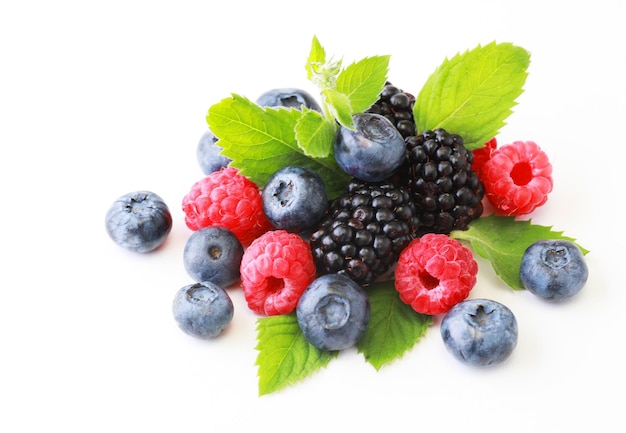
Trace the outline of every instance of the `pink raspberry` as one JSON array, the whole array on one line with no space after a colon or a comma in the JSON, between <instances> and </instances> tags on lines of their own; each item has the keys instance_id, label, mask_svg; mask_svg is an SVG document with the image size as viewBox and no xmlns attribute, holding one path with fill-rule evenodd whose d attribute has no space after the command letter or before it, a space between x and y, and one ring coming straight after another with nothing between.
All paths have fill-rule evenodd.
<instances>
[{"instance_id":1,"label":"pink raspberry","mask_svg":"<svg viewBox=\"0 0 626 433\"><path fill-rule=\"evenodd\" d=\"M473 161L471 167L474 172L478 175L479 179L482 177L481 174L482 169L485 163L490 159L492 154L497 147L497 139L494 137L486 143L483 147L476 149L472 151L473 155Z\"/></svg>"},{"instance_id":2,"label":"pink raspberry","mask_svg":"<svg viewBox=\"0 0 626 433\"><path fill-rule=\"evenodd\" d=\"M298 235L284 230L272 230L265 233L253 241L244 253L240 267L241 283L246 301L250 309L258 314L269 315L289 314L294 310L301 295L311 282L315 279L316 269L309 244Z\"/></svg>"},{"instance_id":3,"label":"pink raspberry","mask_svg":"<svg viewBox=\"0 0 626 433\"><path fill-rule=\"evenodd\" d=\"M476 281L478 266L474 259L471 251L456 240L444 234L437 234L429 233L413 240L409 244L400 255L395 274L395 288L399 292L401 300L412 307L418 313L432 315L445 313L450 310L453 306L467 298Z\"/></svg>"},{"instance_id":4,"label":"pink raspberry","mask_svg":"<svg viewBox=\"0 0 626 433\"><path fill-rule=\"evenodd\" d=\"M503 146L493 152L491 158L484 164L481 179L485 188L485 194L488 199L500 213L510 216L526 215L545 203L553 187L552 172L552 166L547 156L534 141L516 141L511 144Z\"/></svg>"},{"instance_id":5,"label":"pink raspberry","mask_svg":"<svg viewBox=\"0 0 626 433\"><path fill-rule=\"evenodd\" d=\"M271 224L265 215L263 211L261 194L257 185L241 174L233 167L227 167L210 174L193 185L189 193L183 198L182 207L185 214L185 223L193 231L210 226L221 226L231 230L243 245L247 246L257 237L271 228Z\"/></svg>"}]
</instances>

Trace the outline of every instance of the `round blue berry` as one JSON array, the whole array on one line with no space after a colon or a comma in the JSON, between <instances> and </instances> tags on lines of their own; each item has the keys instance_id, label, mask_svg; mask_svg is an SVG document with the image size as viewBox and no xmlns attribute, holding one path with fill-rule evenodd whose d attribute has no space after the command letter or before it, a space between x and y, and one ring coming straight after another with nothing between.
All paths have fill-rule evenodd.
<instances>
[{"instance_id":1,"label":"round blue berry","mask_svg":"<svg viewBox=\"0 0 626 433\"><path fill-rule=\"evenodd\" d=\"M207 130L202 136L197 145L196 152L196 156L199 164L204 174L208 175L225 167L231 162L231 159L221 154L222 149L218 144L218 138L213 134L211 130Z\"/></svg>"},{"instance_id":2,"label":"round blue berry","mask_svg":"<svg viewBox=\"0 0 626 433\"><path fill-rule=\"evenodd\" d=\"M172 307L173 315L181 330L190 335L205 339L215 338L222 333L232 320L234 307L231 299L224 289L210 282L205 282L184 286L176 293Z\"/></svg>"},{"instance_id":3,"label":"round blue berry","mask_svg":"<svg viewBox=\"0 0 626 433\"><path fill-rule=\"evenodd\" d=\"M354 116L354 131L344 126L340 126L335 136L334 143L334 156L340 168L347 173L356 178L367 182L377 182L390 177L405 160L406 149L403 137L391 121L381 115L370 113L362 113Z\"/></svg>"},{"instance_id":4,"label":"round blue berry","mask_svg":"<svg viewBox=\"0 0 626 433\"><path fill-rule=\"evenodd\" d=\"M498 364L509 358L517 344L518 338L518 326L515 316L509 308L498 302L487 299L473 299L460 302L447 312L442 321L440 329L445 346L454 356L465 364L477 366L488 366Z\"/></svg>"},{"instance_id":5,"label":"round blue berry","mask_svg":"<svg viewBox=\"0 0 626 433\"><path fill-rule=\"evenodd\" d=\"M354 345L358 342L366 331L370 316L370 305L369 300L363 288L353 280L345 275L333 274L326 274L315 279L302 294L296 308L297 321L304 336L311 344L321 350L332 351L345 349Z\"/></svg>"},{"instance_id":6,"label":"round blue berry","mask_svg":"<svg viewBox=\"0 0 626 433\"><path fill-rule=\"evenodd\" d=\"M189 275L197 282L211 282L222 287L226 287L236 282L240 277L240 266L244 251L243 246L231 230L218 226L211 226L194 231L189 237L185 245L183 256L184 267Z\"/></svg>"},{"instance_id":7,"label":"round blue berry","mask_svg":"<svg viewBox=\"0 0 626 433\"><path fill-rule=\"evenodd\" d=\"M541 298L548 301L557 302L570 298L580 292L586 283L588 276L588 268L580 248L572 242L565 240L542 240L534 243L526 249L523 255L520 267L520 277L524 286L528 291Z\"/></svg>"},{"instance_id":8,"label":"round blue berry","mask_svg":"<svg viewBox=\"0 0 626 433\"><path fill-rule=\"evenodd\" d=\"M257 98L256 103L263 107L271 107L275 108L280 107L300 109L304 106L306 108L321 112L321 108L317 101L313 97L313 96L304 90L296 88L278 88L266 91Z\"/></svg>"},{"instance_id":9,"label":"round blue berry","mask_svg":"<svg viewBox=\"0 0 626 433\"><path fill-rule=\"evenodd\" d=\"M136 191L124 195L115 200L107 212L105 220L105 226L108 234L113 241L120 246L134 252L143 253L152 251L159 247L166 239L172 228L172 218L169 208L160 196L150 191Z\"/></svg>"},{"instance_id":10,"label":"round blue berry","mask_svg":"<svg viewBox=\"0 0 626 433\"><path fill-rule=\"evenodd\" d=\"M263 210L268 219L276 228L286 230L295 233L299 233L316 225L323 215L328 205L328 199L324 183L320 176L314 171L300 166L285 166L272 174L266 183L262 192Z\"/></svg>"}]
</instances>

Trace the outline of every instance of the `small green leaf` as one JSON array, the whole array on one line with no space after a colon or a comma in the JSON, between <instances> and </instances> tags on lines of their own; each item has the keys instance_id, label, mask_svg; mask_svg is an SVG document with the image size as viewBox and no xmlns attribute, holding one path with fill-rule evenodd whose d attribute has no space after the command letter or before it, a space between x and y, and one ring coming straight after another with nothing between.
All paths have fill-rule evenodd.
<instances>
[{"instance_id":1,"label":"small green leaf","mask_svg":"<svg viewBox=\"0 0 626 433\"><path fill-rule=\"evenodd\" d=\"M303 108L303 112L302 117L296 122L295 131L298 144L305 155L315 158L324 158L332 155L334 136L336 132L335 124L327 121L319 112Z\"/></svg>"},{"instance_id":2,"label":"small green leaf","mask_svg":"<svg viewBox=\"0 0 626 433\"><path fill-rule=\"evenodd\" d=\"M305 67L307 74L308 79L312 80L318 66L324 64L326 61L326 54L324 49L321 45L319 41L315 35L312 41L310 53Z\"/></svg>"},{"instance_id":3,"label":"small green leaf","mask_svg":"<svg viewBox=\"0 0 626 433\"><path fill-rule=\"evenodd\" d=\"M265 395L274 392L303 379L315 371L325 366L333 359L337 357L338 352L321 351L309 343L302 334L294 313L287 315L271 316L257 319L257 344L256 348L259 352L256 361L258 367L259 387L259 395Z\"/></svg>"},{"instance_id":4,"label":"small green leaf","mask_svg":"<svg viewBox=\"0 0 626 433\"><path fill-rule=\"evenodd\" d=\"M324 99L324 102L332 116L342 125L353 130L353 120L352 115L353 111L348 96L342 93L332 89L327 89L321 92Z\"/></svg>"},{"instance_id":5,"label":"small green leaf","mask_svg":"<svg viewBox=\"0 0 626 433\"><path fill-rule=\"evenodd\" d=\"M240 169L241 173L247 176L262 188L273 173L286 165L299 165L316 171L324 181L329 198L333 198L341 194L350 177L340 169L332 155L326 157L312 158L306 155L301 146L313 145L303 142L299 144L296 135L296 127L304 113L296 109L292 109L261 107L244 97L233 94L232 97L226 98L210 107L207 116L207 122L213 133L217 136L224 155L232 159L231 165ZM321 146L316 142L315 146Z\"/></svg>"},{"instance_id":6,"label":"small green leaf","mask_svg":"<svg viewBox=\"0 0 626 433\"><path fill-rule=\"evenodd\" d=\"M551 227L533 224L530 220L517 220L513 217L499 216L492 214L474 220L466 231L452 231L450 237L469 242L473 250L482 257L489 260L495 272L507 285L516 290L524 290L519 274L519 270L524 252L530 245L539 240L562 239L575 242L573 238L563 236L561 232L553 231ZM587 250L578 245L583 253L588 254Z\"/></svg>"},{"instance_id":7,"label":"small green leaf","mask_svg":"<svg viewBox=\"0 0 626 433\"><path fill-rule=\"evenodd\" d=\"M531 55L524 49L509 43L497 43L493 42L447 59L431 75L419 93L414 106L414 115L418 131L439 128L461 135L468 150L472 150L483 146L485 142L496 136L517 103L516 99L523 91Z\"/></svg>"},{"instance_id":8,"label":"small green leaf","mask_svg":"<svg viewBox=\"0 0 626 433\"><path fill-rule=\"evenodd\" d=\"M336 90L341 93L347 96L353 114L361 113L369 108L378 100L380 93L383 89L387 78L390 56L373 56L361 60L346 67L337 77Z\"/></svg>"},{"instance_id":9,"label":"small green leaf","mask_svg":"<svg viewBox=\"0 0 626 433\"><path fill-rule=\"evenodd\" d=\"M368 328L358 344L358 351L363 354L366 360L378 370L386 363L400 357L425 335L428 328L432 323L432 317L415 312L411 307L401 301L398 293L395 289L392 281L388 281L371 285L367 290L370 301L370 320Z\"/></svg>"},{"instance_id":10,"label":"small green leaf","mask_svg":"<svg viewBox=\"0 0 626 433\"><path fill-rule=\"evenodd\" d=\"M320 44L318 39L314 36L309 56L305 67L308 79L316 85L322 91L330 89L335 89L337 77L341 71L342 67L342 60L335 61L332 59L327 59L325 50ZM327 113L326 107L323 107L325 113Z\"/></svg>"}]
</instances>

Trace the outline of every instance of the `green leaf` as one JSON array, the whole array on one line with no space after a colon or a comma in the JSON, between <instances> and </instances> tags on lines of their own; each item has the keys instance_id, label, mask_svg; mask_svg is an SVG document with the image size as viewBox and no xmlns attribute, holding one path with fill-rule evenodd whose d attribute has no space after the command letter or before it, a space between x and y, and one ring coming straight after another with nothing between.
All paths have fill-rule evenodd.
<instances>
[{"instance_id":1,"label":"green leaf","mask_svg":"<svg viewBox=\"0 0 626 433\"><path fill-rule=\"evenodd\" d=\"M390 56L373 56L361 60L346 67L337 77L336 90L347 97L353 114L361 113L369 108L378 100L380 93L383 89L387 78Z\"/></svg>"},{"instance_id":2,"label":"green leaf","mask_svg":"<svg viewBox=\"0 0 626 433\"><path fill-rule=\"evenodd\" d=\"M342 93L332 89L327 89L322 91L323 101L327 110L329 111L333 118L337 120L342 125L353 130L353 120L352 115L353 111L348 96Z\"/></svg>"},{"instance_id":3,"label":"green leaf","mask_svg":"<svg viewBox=\"0 0 626 433\"><path fill-rule=\"evenodd\" d=\"M325 63L326 63L326 54L324 49L321 45L319 41L315 35L312 41L310 53L305 67L307 74L308 79L312 80L314 75L317 73L317 68Z\"/></svg>"},{"instance_id":4,"label":"green leaf","mask_svg":"<svg viewBox=\"0 0 626 433\"><path fill-rule=\"evenodd\" d=\"M329 198L334 198L340 194L349 180L349 176L339 168L333 156L318 158L312 158L306 155L301 147L313 144L299 143L296 137L297 125L303 115L302 111L292 109L261 107L244 97L234 94L210 107L206 118L209 127L219 140L218 145L223 148L222 153L233 161L231 165L239 168L241 173L247 176L262 188L273 173L286 165L299 165L316 171L324 181ZM312 152L320 152L314 148Z\"/></svg>"},{"instance_id":5,"label":"green leaf","mask_svg":"<svg viewBox=\"0 0 626 433\"><path fill-rule=\"evenodd\" d=\"M524 49L509 43L498 43L493 42L447 59L431 75L419 93L414 106L414 115L418 131L444 128L449 132L461 135L468 150L480 148L489 140L497 135L516 104L516 99L522 92L528 74L527 69L530 63L530 54Z\"/></svg>"},{"instance_id":6,"label":"green leaf","mask_svg":"<svg viewBox=\"0 0 626 433\"><path fill-rule=\"evenodd\" d=\"M333 150L333 142L336 131L335 124L327 121L319 112L303 108L303 112L301 118L296 122L295 131L298 145L305 155L315 158L322 158L332 156Z\"/></svg>"},{"instance_id":7,"label":"green leaf","mask_svg":"<svg viewBox=\"0 0 626 433\"><path fill-rule=\"evenodd\" d=\"M533 243L540 240L561 239L576 242L573 238L563 236L562 232L553 231L551 227L533 224L530 220L517 220L513 217L499 216L492 214L473 221L465 231L454 231L450 233L450 237L469 242L473 250L482 257L489 260L495 272L507 285L516 290L524 289L519 275L519 271L523 255L526 249ZM584 254L589 252L578 244Z\"/></svg>"},{"instance_id":8,"label":"green leaf","mask_svg":"<svg viewBox=\"0 0 626 433\"><path fill-rule=\"evenodd\" d=\"M386 363L400 357L411 348L424 336L428 328L432 323L432 317L415 312L411 307L401 301L392 281L388 281L371 285L367 290L370 301L371 312L368 328L357 346L359 352L363 354L366 360L378 370Z\"/></svg>"},{"instance_id":9,"label":"green leaf","mask_svg":"<svg viewBox=\"0 0 626 433\"><path fill-rule=\"evenodd\" d=\"M306 377L315 371L327 365L332 359L337 357L338 352L321 351L309 343L301 333L295 314L294 313L287 315L270 316L257 319L257 344L256 348L259 352L256 361L258 367L259 387L259 395L265 395L281 389Z\"/></svg>"}]
</instances>

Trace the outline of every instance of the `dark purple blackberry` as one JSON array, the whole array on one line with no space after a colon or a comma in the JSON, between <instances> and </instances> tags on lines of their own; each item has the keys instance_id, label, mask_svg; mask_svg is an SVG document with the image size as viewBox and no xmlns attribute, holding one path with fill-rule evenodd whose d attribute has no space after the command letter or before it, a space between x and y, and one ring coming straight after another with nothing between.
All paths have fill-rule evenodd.
<instances>
[{"instance_id":1,"label":"dark purple blackberry","mask_svg":"<svg viewBox=\"0 0 626 433\"><path fill-rule=\"evenodd\" d=\"M363 286L367 285L377 277L387 272L397 261L400 253L415 235L419 224L415 207L407 190L387 180L375 183L368 183L353 179L343 194L331 202L327 212L316 229L312 233L310 242L318 273L323 274L334 273L345 274Z\"/></svg>"},{"instance_id":2,"label":"dark purple blackberry","mask_svg":"<svg viewBox=\"0 0 626 433\"><path fill-rule=\"evenodd\" d=\"M420 223L418 236L428 233L440 233L447 234L454 230L466 230L471 221L481 216L483 209L482 201L484 194L484 187L477 175L471 168L473 154L465 148L462 137L455 134L450 134L443 129L425 130L421 134L405 138L407 153L405 161L393 179L400 185L409 189L416 207Z\"/></svg>"},{"instance_id":3,"label":"dark purple blackberry","mask_svg":"<svg viewBox=\"0 0 626 433\"><path fill-rule=\"evenodd\" d=\"M387 82L379 96L379 99L365 112L378 114L382 115L389 119L396 127L404 138L411 136L416 135L416 127L413 114L413 107L415 102L415 98L412 94L407 93Z\"/></svg>"}]
</instances>

